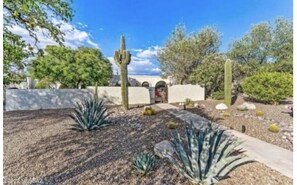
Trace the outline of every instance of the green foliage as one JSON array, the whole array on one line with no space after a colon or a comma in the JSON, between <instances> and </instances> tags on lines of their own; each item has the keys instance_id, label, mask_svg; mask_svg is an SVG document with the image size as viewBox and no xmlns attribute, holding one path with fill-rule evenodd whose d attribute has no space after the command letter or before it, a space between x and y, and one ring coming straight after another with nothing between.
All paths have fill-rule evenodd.
<instances>
[{"instance_id":1,"label":"green foliage","mask_svg":"<svg viewBox=\"0 0 297 185\"><path fill-rule=\"evenodd\" d=\"M224 89L224 69L225 57L223 54L219 54L215 53L216 54L209 54L208 56L204 57L200 64L193 71L193 72L190 77L191 82L194 83L198 84L204 87L206 92L205 92L207 96L208 96L214 93L212 92L219 91L223 91Z\"/></svg>"},{"instance_id":2,"label":"green foliage","mask_svg":"<svg viewBox=\"0 0 297 185\"><path fill-rule=\"evenodd\" d=\"M168 121L170 122L167 122L167 127L170 129L175 129L177 127L177 123L172 121Z\"/></svg>"},{"instance_id":3,"label":"green foliage","mask_svg":"<svg viewBox=\"0 0 297 185\"><path fill-rule=\"evenodd\" d=\"M243 90L248 96L256 100L269 103L277 104L281 101L293 95L293 77L291 74L287 73L282 73L275 72L271 73L260 73L247 78L246 78L242 84Z\"/></svg>"},{"instance_id":4,"label":"green foliage","mask_svg":"<svg viewBox=\"0 0 297 185\"><path fill-rule=\"evenodd\" d=\"M157 114L156 113L155 109L154 109L151 107L146 107L144 110L143 115L149 115L147 116L153 115Z\"/></svg>"},{"instance_id":5,"label":"green foliage","mask_svg":"<svg viewBox=\"0 0 297 185\"><path fill-rule=\"evenodd\" d=\"M276 124L271 124L268 129L269 131L274 133L278 133L280 130L279 126Z\"/></svg>"},{"instance_id":6,"label":"green foliage","mask_svg":"<svg viewBox=\"0 0 297 185\"><path fill-rule=\"evenodd\" d=\"M133 158L133 168L136 173L142 176L144 176L146 175L155 168L157 160L156 160L155 156L149 153L145 152L143 152L138 156Z\"/></svg>"},{"instance_id":7,"label":"green foliage","mask_svg":"<svg viewBox=\"0 0 297 185\"><path fill-rule=\"evenodd\" d=\"M114 52L114 60L120 69L121 81L121 87L122 101L122 105L124 109L124 110L128 110L129 106L128 91L128 76L127 65L129 65L131 60L131 56L130 52L126 50L125 41L125 40L124 36L121 36L120 49Z\"/></svg>"},{"instance_id":8,"label":"green foliage","mask_svg":"<svg viewBox=\"0 0 297 185\"><path fill-rule=\"evenodd\" d=\"M165 47L161 48L158 52L156 57L160 64L160 67L162 72L162 76L166 77L171 76L175 78L179 84L183 84L189 81L189 78L194 69L196 68L207 55L212 54L217 52L220 45L220 35L214 28L208 27L203 28L200 32L196 32L188 35L186 35L185 27L182 25L178 25L173 32L171 36L167 41Z\"/></svg>"},{"instance_id":9,"label":"green foliage","mask_svg":"<svg viewBox=\"0 0 297 185\"><path fill-rule=\"evenodd\" d=\"M4 63L3 68L4 68L3 72L4 78L3 82L5 86L12 83L20 83L25 77L23 70L26 64L25 59L34 54L33 50L34 46L25 43L20 36L11 32L13 26L19 26L25 29L29 32L29 36L33 38L37 44L38 40L39 42L36 32L37 29L42 29L44 33L48 33L48 36L58 43L62 44L63 40L63 34L60 28L60 24L56 24L54 21L58 19L67 22L73 17L72 10L70 6L71 2L70 0L58 0L54 1L40 0L13 0L15 1L5 0L3 2L4 15L3 44ZM52 19L52 14L57 19Z\"/></svg>"},{"instance_id":10,"label":"green foliage","mask_svg":"<svg viewBox=\"0 0 297 185\"><path fill-rule=\"evenodd\" d=\"M46 78L52 83L60 82L63 88L82 88L93 85L97 82L100 85L107 85L109 80L112 76L112 69L111 64L108 59L104 58L101 51L93 48L81 47L75 50L59 46L47 46L45 50L46 55L39 55L36 59L32 60L32 65L29 70L32 77L41 80Z\"/></svg>"},{"instance_id":11,"label":"green foliage","mask_svg":"<svg viewBox=\"0 0 297 185\"><path fill-rule=\"evenodd\" d=\"M245 36L231 44L230 50L228 53L228 57L236 63L243 64L250 67L245 72L241 74L241 78L249 76L249 73L254 73L266 68L265 70L272 72L288 72L292 74L293 58L293 24L292 20L287 20L283 18L278 18L271 22L264 22L259 24L253 25L250 31Z\"/></svg>"},{"instance_id":12,"label":"green foliage","mask_svg":"<svg viewBox=\"0 0 297 185\"><path fill-rule=\"evenodd\" d=\"M106 113L107 110L104 105L103 100L97 100L99 99L95 97L91 97L87 99L85 99L80 103L76 103L76 105L74 111L70 116L71 118L75 120L75 124L72 125L72 129L82 131L89 131L99 129L103 127L107 126L111 123L108 119L109 113Z\"/></svg>"},{"instance_id":13,"label":"green foliage","mask_svg":"<svg viewBox=\"0 0 297 185\"><path fill-rule=\"evenodd\" d=\"M187 107L191 108L194 107L194 103L193 102L190 98L186 98L185 101L186 108Z\"/></svg>"},{"instance_id":14,"label":"green foliage","mask_svg":"<svg viewBox=\"0 0 297 185\"><path fill-rule=\"evenodd\" d=\"M50 84L51 84L50 80L46 78L45 78L41 80L35 85L35 89L49 89L50 88Z\"/></svg>"},{"instance_id":15,"label":"green foliage","mask_svg":"<svg viewBox=\"0 0 297 185\"><path fill-rule=\"evenodd\" d=\"M232 115L228 112L224 112L223 115L225 117L230 117Z\"/></svg>"},{"instance_id":16,"label":"green foliage","mask_svg":"<svg viewBox=\"0 0 297 185\"><path fill-rule=\"evenodd\" d=\"M264 116L264 112L260 110L257 110L256 112L256 116L260 117L263 116Z\"/></svg>"},{"instance_id":17,"label":"green foliage","mask_svg":"<svg viewBox=\"0 0 297 185\"><path fill-rule=\"evenodd\" d=\"M200 184L209 185L217 182L224 177L229 173L235 168L252 160L239 152L239 149L234 149L241 144L242 141L234 140L234 138L230 138L223 136L224 130L213 130L210 124L207 128L198 130L198 132L195 131L193 124L190 125L192 126L185 128L186 138L182 139L179 133L175 130L173 137L174 141L173 142L177 157L168 153L162 153L162 155L168 159L172 163L173 163L177 170L190 180L191 184Z\"/></svg>"},{"instance_id":18,"label":"green foliage","mask_svg":"<svg viewBox=\"0 0 297 185\"><path fill-rule=\"evenodd\" d=\"M231 95L232 81L232 64L231 60L227 59L226 63L225 61L224 76L224 87L225 99L225 103L229 108L231 105L231 99L232 93Z\"/></svg>"},{"instance_id":19,"label":"green foliage","mask_svg":"<svg viewBox=\"0 0 297 185\"><path fill-rule=\"evenodd\" d=\"M213 92L211 96L213 99L219 100L223 100L225 96L225 95L224 91L215 91L217 92Z\"/></svg>"}]
</instances>

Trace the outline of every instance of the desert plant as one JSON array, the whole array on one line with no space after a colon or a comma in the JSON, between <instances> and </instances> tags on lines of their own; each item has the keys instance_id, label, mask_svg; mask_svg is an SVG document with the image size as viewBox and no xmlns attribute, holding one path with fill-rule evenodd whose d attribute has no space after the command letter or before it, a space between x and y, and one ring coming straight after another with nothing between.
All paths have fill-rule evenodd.
<instances>
[{"instance_id":1,"label":"desert plant","mask_svg":"<svg viewBox=\"0 0 297 185\"><path fill-rule=\"evenodd\" d=\"M175 129L177 125L178 124L172 121L168 121L170 122L167 122L167 127L170 129Z\"/></svg>"},{"instance_id":2,"label":"desert plant","mask_svg":"<svg viewBox=\"0 0 297 185\"><path fill-rule=\"evenodd\" d=\"M264 112L260 110L257 110L256 112L256 116L260 117L263 116L264 116Z\"/></svg>"},{"instance_id":3,"label":"desert plant","mask_svg":"<svg viewBox=\"0 0 297 185\"><path fill-rule=\"evenodd\" d=\"M121 83L122 104L122 105L125 110L128 110L129 103L128 96L128 78L127 65L129 65L131 60L131 56L130 52L126 50L125 41L125 40L124 36L121 36L120 50L115 51L114 56L115 63L117 64L120 69Z\"/></svg>"},{"instance_id":4,"label":"desert plant","mask_svg":"<svg viewBox=\"0 0 297 185\"><path fill-rule=\"evenodd\" d=\"M185 105L188 107L194 107L194 103L193 102L190 98L186 98L185 101Z\"/></svg>"},{"instance_id":5,"label":"desert plant","mask_svg":"<svg viewBox=\"0 0 297 185\"><path fill-rule=\"evenodd\" d=\"M155 109L154 109L151 107L146 107L144 110L143 115L155 115L156 113Z\"/></svg>"},{"instance_id":6,"label":"desert plant","mask_svg":"<svg viewBox=\"0 0 297 185\"><path fill-rule=\"evenodd\" d=\"M231 106L231 96L232 80L232 63L230 59L227 59L226 63L225 61L224 80L224 87L225 99L225 103L228 107Z\"/></svg>"},{"instance_id":7,"label":"desert plant","mask_svg":"<svg viewBox=\"0 0 297 185\"><path fill-rule=\"evenodd\" d=\"M225 96L224 91L215 91L217 92L213 92L211 96L213 99L219 100L223 100Z\"/></svg>"},{"instance_id":8,"label":"desert plant","mask_svg":"<svg viewBox=\"0 0 297 185\"><path fill-rule=\"evenodd\" d=\"M268 129L270 131L274 133L278 133L280 130L279 126L276 124L271 124Z\"/></svg>"},{"instance_id":9,"label":"desert plant","mask_svg":"<svg viewBox=\"0 0 297 185\"><path fill-rule=\"evenodd\" d=\"M232 115L228 112L224 112L223 115L225 117L230 117Z\"/></svg>"},{"instance_id":10,"label":"desert plant","mask_svg":"<svg viewBox=\"0 0 297 185\"><path fill-rule=\"evenodd\" d=\"M222 178L232 171L236 167L252 161L254 161L247 157L240 152L240 149L237 148L242 142L226 136L223 136L224 130L214 130L210 125L203 129L198 130L196 133L194 129L192 122L191 125L186 127L185 132L187 137L183 140L180 135L177 131L173 132L173 145L176 152L177 158L170 154L165 152L161 154L168 159L172 163L173 163L177 170L182 173L185 177L189 179L192 184L201 185L209 185L218 182Z\"/></svg>"},{"instance_id":11,"label":"desert plant","mask_svg":"<svg viewBox=\"0 0 297 185\"><path fill-rule=\"evenodd\" d=\"M243 92L247 94L250 97L256 100L269 103L278 104L283 100L293 95L293 77L292 75L288 73L284 73L274 72L272 73L267 72L263 73L259 73L245 79L242 84Z\"/></svg>"},{"instance_id":12,"label":"desert plant","mask_svg":"<svg viewBox=\"0 0 297 185\"><path fill-rule=\"evenodd\" d=\"M82 101L81 103L77 102L75 106L74 112L70 115L71 118L75 120L75 124L73 124L71 128L76 130L83 131L87 130L88 131L95 130L101 128L110 124L110 122L107 117L111 114L106 112L107 110L104 105L104 104L103 100L100 100L94 96L83 100Z\"/></svg>"},{"instance_id":13,"label":"desert plant","mask_svg":"<svg viewBox=\"0 0 297 185\"><path fill-rule=\"evenodd\" d=\"M136 173L142 176L144 176L148 174L151 170L153 170L156 165L156 161L157 163L155 156L149 153L145 152L142 153L136 157L133 158L133 168L135 172Z\"/></svg>"}]
</instances>

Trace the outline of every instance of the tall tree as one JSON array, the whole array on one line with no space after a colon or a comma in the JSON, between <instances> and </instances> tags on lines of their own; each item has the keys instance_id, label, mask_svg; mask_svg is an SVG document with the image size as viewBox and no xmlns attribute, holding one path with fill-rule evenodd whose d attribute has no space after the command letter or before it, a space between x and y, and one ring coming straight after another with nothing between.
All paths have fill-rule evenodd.
<instances>
[{"instance_id":1,"label":"tall tree","mask_svg":"<svg viewBox=\"0 0 297 185\"><path fill-rule=\"evenodd\" d=\"M39 55L36 59L32 60L32 65L29 70L31 74L34 78L52 83L60 83L63 88L82 88L88 86L93 85L97 82L98 85L107 85L112 76L112 69L111 64L108 59L104 58L101 51L93 48L81 47L75 50L68 48L60 46L47 46L45 50L46 55Z\"/></svg>"},{"instance_id":2,"label":"tall tree","mask_svg":"<svg viewBox=\"0 0 297 185\"><path fill-rule=\"evenodd\" d=\"M232 59L235 62L248 65L254 71L260 70L262 68L268 66L270 70L272 69L277 70L277 68L282 68L282 64L284 70L288 70L289 66L293 67L293 25L292 21L282 18L278 18L271 22L266 22L254 25L249 32L240 39L233 42L230 46L230 50L228 53L228 57ZM276 68L272 66L279 66Z\"/></svg>"},{"instance_id":3,"label":"tall tree","mask_svg":"<svg viewBox=\"0 0 297 185\"><path fill-rule=\"evenodd\" d=\"M203 28L200 32L197 32L186 35L185 27L182 25L178 25L173 32L171 36L167 41L165 47L158 51L157 58L160 64L161 71L163 77L172 76L181 84L189 82L189 77L195 68L200 64L204 57L210 54L217 52L220 45L220 35L214 28L208 27Z\"/></svg>"},{"instance_id":4,"label":"tall tree","mask_svg":"<svg viewBox=\"0 0 297 185\"><path fill-rule=\"evenodd\" d=\"M24 69L24 60L30 56L34 54L33 50L39 40L36 31L39 29L41 29L46 33L54 40L61 45L63 42L63 34L60 28L60 24L56 24L53 22L53 18L67 22L72 18L73 14L72 10L70 6L72 0L57 0L53 1L43 0L4 0L3 4L4 14L4 76L4 85L7 85L11 83L18 82L22 80L24 75L19 71ZM15 34L11 31L14 26L19 26L27 30L29 34L35 41L35 45L31 46L31 45L25 43L20 36Z\"/></svg>"}]
</instances>

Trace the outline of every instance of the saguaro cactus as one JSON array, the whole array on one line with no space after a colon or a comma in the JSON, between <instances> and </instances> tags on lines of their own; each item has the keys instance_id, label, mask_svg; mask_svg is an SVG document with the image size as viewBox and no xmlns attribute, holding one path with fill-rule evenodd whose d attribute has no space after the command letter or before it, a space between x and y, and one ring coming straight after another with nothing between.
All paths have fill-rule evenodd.
<instances>
[{"instance_id":1,"label":"saguaro cactus","mask_svg":"<svg viewBox=\"0 0 297 185\"><path fill-rule=\"evenodd\" d=\"M120 69L121 83L122 104L122 105L125 110L128 110L129 101L128 98L128 84L127 65L129 65L129 64L131 60L131 56L130 52L126 50L125 41L125 39L123 35L122 34L120 41L120 49L114 52L114 60Z\"/></svg>"},{"instance_id":2,"label":"saguaro cactus","mask_svg":"<svg viewBox=\"0 0 297 185\"><path fill-rule=\"evenodd\" d=\"M227 59L226 63L225 61L224 72L224 86L225 100L225 104L229 107L231 104L231 94L232 78L232 61L229 59Z\"/></svg>"}]
</instances>

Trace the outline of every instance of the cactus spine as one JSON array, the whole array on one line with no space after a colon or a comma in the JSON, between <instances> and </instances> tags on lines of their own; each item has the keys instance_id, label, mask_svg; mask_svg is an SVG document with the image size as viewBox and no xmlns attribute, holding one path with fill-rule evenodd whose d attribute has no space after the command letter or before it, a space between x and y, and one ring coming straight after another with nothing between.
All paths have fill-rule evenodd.
<instances>
[{"instance_id":1,"label":"cactus spine","mask_svg":"<svg viewBox=\"0 0 297 185\"><path fill-rule=\"evenodd\" d=\"M225 61L224 72L224 86L225 100L225 104L229 107L231 104L231 94L232 78L232 63L230 59L227 59L226 63Z\"/></svg>"},{"instance_id":2,"label":"cactus spine","mask_svg":"<svg viewBox=\"0 0 297 185\"><path fill-rule=\"evenodd\" d=\"M126 50L125 41L125 39L123 35L122 34L120 41L120 49L116 51L115 50L114 57L115 63L117 64L120 69L121 82L121 86L122 104L124 110L128 110L128 104L129 106L128 97L128 84L127 65L129 65L129 64L131 60L131 56L130 52Z\"/></svg>"}]
</instances>

